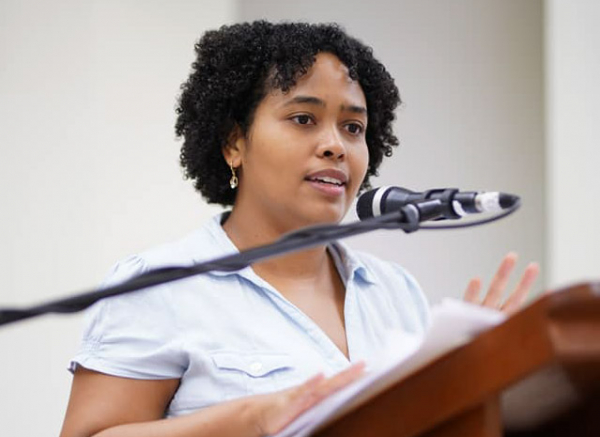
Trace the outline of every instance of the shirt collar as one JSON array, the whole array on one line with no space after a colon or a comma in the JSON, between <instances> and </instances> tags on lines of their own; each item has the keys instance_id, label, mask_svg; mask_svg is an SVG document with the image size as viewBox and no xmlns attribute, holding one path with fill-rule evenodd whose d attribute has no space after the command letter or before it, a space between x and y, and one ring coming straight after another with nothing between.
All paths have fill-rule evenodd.
<instances>
[{"instance_id":1,"label":"shirt collar","mask_svg":"<svg viewBox=\"0 0 600 437\"><path fill-rule=\"evenodd\" d=\"M239 249L235 246L222 227L221 224L226 217L230 214L230 210L216 215L208 222L204 228L208 233L211 243L209 251L210 255L210 258L206 259L202 256L195 257L194 261L198 263L207 261L239 253ZM212 271L208 273L217 276L227 276L235 274L239 274L243 276L252 270L249 266L245 268L237 271Z\"/></svg>"},{"instance_id":2,"label":"shirt collar","mask_svg":"<svg viewBox=\"0 0 600 437\"><path fill-rule=\"evenodd\" d=\"M368 266L351 250L344 244L338 241L329 245L330 252L332 255L340 273L345 282L359 279L369 283L376 283L376 276Z\"/></svg>"},{"instance_id":3,"label":"shirt collar","mask_svg":"<svg viewBox=\"0 0 600 437\"><path fill-rule=\"evenodd\" d=\"M340 242L333 242L328 247L344 283L359 279L371 283L376 283L376 277L370 269L344 244ZM221 225L223 221L230 212L228 211L214 216L207 224L206 228L214 244L211 259L239 253L239 249L234 244L224 230ZM254 273L250 266L237 271L213 271L209 274L220 276L239 275L248 279L254 278ZM194 262L202 262L209 260L197 257Z\"/></svg>"}]
</instances>

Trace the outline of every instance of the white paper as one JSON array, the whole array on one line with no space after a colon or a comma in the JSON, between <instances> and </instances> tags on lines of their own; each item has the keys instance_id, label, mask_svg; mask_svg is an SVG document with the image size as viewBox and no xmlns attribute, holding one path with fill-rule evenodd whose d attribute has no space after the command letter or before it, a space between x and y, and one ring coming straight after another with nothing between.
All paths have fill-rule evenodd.
<instances>
[{"instance_id":1,"label":"white paper","mask_svg":"<svg viewBox=\"0 0 600 437\"><path fill-rule=\"evenodd\" d=\"M436 358L466 343L479 333L501 323L506 317L500 312L454 299L447 299L432 309L431 323L424 337L416 336L401 332L390 332L386 342L387 346L380 354L367 364L367 374L360 379L324 400L301 415L274 437L305 437L352 409L365 402Z\"/></svg>"}]
</instances>

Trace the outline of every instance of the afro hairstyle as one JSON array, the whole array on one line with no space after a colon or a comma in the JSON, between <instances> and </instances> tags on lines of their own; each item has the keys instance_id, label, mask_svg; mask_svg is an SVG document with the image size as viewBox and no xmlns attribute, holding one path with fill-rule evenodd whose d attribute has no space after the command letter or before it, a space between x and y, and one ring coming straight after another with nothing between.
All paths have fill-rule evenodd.
<instances>
[{"instance_id":1,"label":"afro hairstyle","mask_svg":"<svg viewBox=\"0 0 600 437\"><path fill-rule=\"evenodd\" d=\"M205 33L195 46L196 57L187 81L182 84L177 108L176 133L183 141L180 153L180 162L186 178L193 180L195 187L210 204L233 205L237 191L229 187L230 170L222 155L222 150L236 126L245 136L251 126L255 109L269 91L276 89L287 92L294 86L297 80L309 70L319 52L327 52L337 56L348 69L351 78L358 81L366 97L368 116L366 138L369 154L368 169L360 190L370 189L369 178L375 176L384 156L391 156L393 147L399 144L392 130L395 109L400 103L399 93L392 77L381 63L374 58L371 48L349 36L337 24L277 23L256 21L225 26Z\"/></svg>"}]
</instances>

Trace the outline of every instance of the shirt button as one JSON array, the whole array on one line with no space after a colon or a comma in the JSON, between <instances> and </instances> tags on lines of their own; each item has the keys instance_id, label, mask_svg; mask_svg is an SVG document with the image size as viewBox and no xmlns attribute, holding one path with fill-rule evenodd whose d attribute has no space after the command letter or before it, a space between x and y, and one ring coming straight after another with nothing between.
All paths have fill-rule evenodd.
<instances>
[{"instance_id":1,"label":"shirt button","mask_svg":"<svg viewBox=\"0 0 600 437\"><path fill-rule=\"evenodd\" d=\"M253 362L250 366L250 370L253 372L258 372L262 370L263 366L264 365L260 362Z\"/></svg>"}]
</instances>

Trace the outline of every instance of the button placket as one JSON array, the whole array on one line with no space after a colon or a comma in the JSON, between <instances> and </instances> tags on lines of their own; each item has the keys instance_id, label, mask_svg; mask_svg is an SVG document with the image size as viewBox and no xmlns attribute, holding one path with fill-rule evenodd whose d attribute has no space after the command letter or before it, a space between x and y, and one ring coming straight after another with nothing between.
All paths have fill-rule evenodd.
<instances>
[{"instance_id":1,"label":"button placket","mask_svg":"<svg viewBox=\"0 0 600 437\"><path fill-rule=\"evenodd\" d=\"M322 350L323 357L327 359L332 367L341 370L348 366L349 360L339 349L318 325L296 306L284 297L273 287L265 281L263 281L263 288L271 299L278 307L284 311L287 316L295 320L299 327L303 328L305 333L309 335L313 340L315 345ZM346 338L349 344L348 331L346 332ZM350 352L350 343L347 348ZM283 310L284 306L289 309Z\"/></svg>"}]
</instances>

